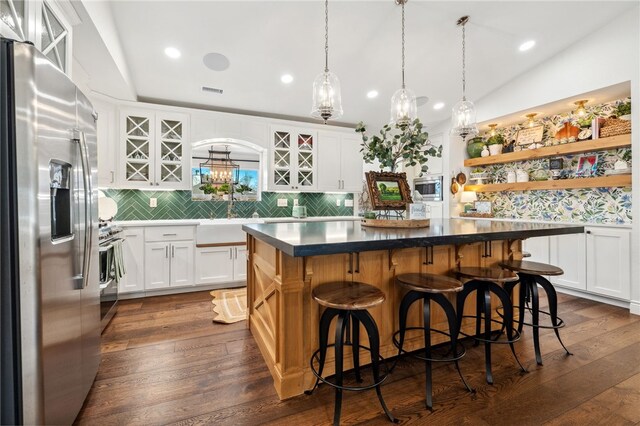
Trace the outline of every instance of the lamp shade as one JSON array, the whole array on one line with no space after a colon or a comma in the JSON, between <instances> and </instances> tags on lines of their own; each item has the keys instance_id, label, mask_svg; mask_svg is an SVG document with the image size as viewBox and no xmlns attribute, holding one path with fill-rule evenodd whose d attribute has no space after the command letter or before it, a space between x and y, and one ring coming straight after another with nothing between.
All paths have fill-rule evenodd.
<instances>
[{"instance_id":1,"label":"lamp shade","mask_svg":"<svg viewBox=\"0 0 640 426\"><path fill-rule=\"evenodd\" d=\"M479 131L476 124L476 114L474 105L471 101L461 100L452 108L451 134L459 136L465 141L478 135Z\"/></svg>"},{"instance_id":2,"label":"lamp shade","mask_svg":"<svg viewBox=\"0 0 640 426\"><path fill-rule=\"evenodd\" d=\"M472 191L464 191L461 193L460 202L463 203L471 203L477 201L477 196L476 192Z\"/></svg>"},{"instance_id":3,"label":"lamp shade","mask_svg":"<svg viewBox=\"0 0 640 426\"><path fill-rule=\"evenodd\" d=\"M340 83L336 75L329 71L325 71L316 77L313 84L313 105L311 113L312 117L322 118L325 122L330 118L335 119L340 118L343 114L341 99Z\"/></svg>"},{"instance_id":4,"label":"lamp shade","mask_svg":"<svg viewBox=\"0 0 640 426\"><path fill-rule=\"evenodd\" d=\"M397 90L392 97L391 101L390 118L390 123L399 125L400 127L409 125L417 118L417 108L416 95L409 89L403 88Z\"/></svg>"}]
</instances>

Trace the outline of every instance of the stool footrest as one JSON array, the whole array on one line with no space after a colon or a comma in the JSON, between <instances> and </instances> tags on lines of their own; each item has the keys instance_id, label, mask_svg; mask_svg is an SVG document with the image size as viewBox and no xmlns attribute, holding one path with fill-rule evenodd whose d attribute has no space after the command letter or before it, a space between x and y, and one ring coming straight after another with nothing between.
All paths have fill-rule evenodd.
<instances>
[{"instance_id":1,"label":"stool footrest","mask_svg":"<svg viewBox=\"0 0 640 426\"><path fill-rule=\"evenodd\" d=\"M475 335L468 334L462 331L458 333L464 336L471 338L479 342L488 342L494 344L511 344L516 342L520 340L521 335L516 328L511 328L513 335L512 340L495 340L491 339L487 340L482 338ZM490 321L497 324L503 325L504 323L496 319L491 318ZM476 319L477 317L473 315L463 315L462 318L469 318ZM502 329L498 330L495 330L495 332L502 334ZM484 316L480 316L481 320L484 320Z\"/></svg>"},{"instance_id":2,"label":"stool footrest","mask_svg":"<svg viewBox=\"0 0 640 426\"><path fill-rule=\"evenodd\" d=\"M392 339L394 346L399 349L399 355L403 353L413 357L424 361L441 362L454 362L459 360L465 356L466 350L464 346L459 342L456 349L458 353L452 357L444 358L428 358L424 356L419 355L414 353L425 349L421 349L414 351L410 352L400 348L400 344L396 336L400 333L400 329L393 334ZM446 336L451 337L451 334L441 330L430 328L429 331L438 333ZM425 331L424 327L406 327L405 330L418 330Z\"/></svg>"},{"instance_id":3,"label":"stool footrest","mask_svg":"<svg viewBox=\"0 0 640 426\"><path fill-rule=\"evenodd\" d=\"M317 370L314 365L313 359L319 362L319 355L320 349L317 349L312 355L310 362L310 367L312 372L317 379L323 383L338 389L348 391L363 391L375 388L384 382L388 377L389 373L389 369L386 363L386 359L379 355L379 359L384 367L385 373L381 375L378 381L369 385L359 386L340 386L319 375ZM362 345L358 345L358 349L363 349L371 352L370 348ZM348 343L344 342L342 346L347 346L354 347L353 343ZM331 347L335 347L335 343L327 345L327 348Z\"/></svg>"},{"instance_id":4,"label":"stool footrest","mask_svg":"<svg viewBox=\"0 0 640 426\"><path fill-rule=\"evenodd\" d=\"M535 327L543 329L557 329L565 327L565 323L563 319L559 317L556 317L557 321L557 326L551 325L546 325L536 324L525 322L522 323L528 326ZM539 310L538 309L538 313L551 317L551 313L547 311ZM503 315L501 312L502 306L499 306L496 310L497 313L502 319ZM520 310L520 305L513 305L514 312L516 310ZM526 305L524 309L525 309L531 313L532 312L532 308ZM514 315L514 322L517 322L517 320Z\"/></svg>"}]
</instances>

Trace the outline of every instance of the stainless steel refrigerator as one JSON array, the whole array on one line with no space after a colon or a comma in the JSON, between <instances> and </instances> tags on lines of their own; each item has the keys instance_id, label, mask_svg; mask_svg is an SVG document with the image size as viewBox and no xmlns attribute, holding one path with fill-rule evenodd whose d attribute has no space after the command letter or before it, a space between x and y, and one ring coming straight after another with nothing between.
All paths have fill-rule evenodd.
<instances>
[{"instance_id":1,"label":"stainless steel refrigerator","mask_svg":"<svg viewBox=\"0 0 640 426\"><path fill-rule=\"evenodd\" d=\"M92 185L97 180L96 135L96 117L91 104L66 75L29 44L0 39L0 373L1 424L71 424L80 410L96 375L100 359L100 319L97 228L97 192Z\"/></svg>"}]
</instances>

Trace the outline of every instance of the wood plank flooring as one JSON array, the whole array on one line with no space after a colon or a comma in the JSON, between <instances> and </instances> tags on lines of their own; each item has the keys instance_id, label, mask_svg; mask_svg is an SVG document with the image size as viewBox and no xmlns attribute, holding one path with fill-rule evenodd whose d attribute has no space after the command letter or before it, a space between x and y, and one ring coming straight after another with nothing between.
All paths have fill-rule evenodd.
<instances>
[{"instance_id":1,"label":"wood plank flooring","mask_svg":"<svg viewBox=\"0 0 640 426\"><path fill-rule=\"evenodd\" d=\"M125 301L121 302L118 313L103 334L102 360L96 380L76 423L91 425L259 425L326 425L332 422L334 393L328 386L321 387L311 396L302 396L285 401L278 400L267 368L245 323L222 325L211 322L211 299L208 291ZM534 357L531 331L525 327L523 339L515 345L518 355L529 372L520 373L507 345L493 345L494 386L485 383L483 348L465 343L467 354L460 367L476 393L466 393L453 366L447 364L437 365L434 371L434 411L426 411L424 404L424 366L419 362L404 357L381 389L387 403L401 424L474 425L516 424L521 425L631 425L640 423L640 316L630 315L627 310L559 294L559 313L568 325L560 331L564 341L575 356L567 356L550 329L540 332L544 366L537 366ZM383 415L374 391L345 394L341 424L390 425Z\"/></svg>"}]
</instances>

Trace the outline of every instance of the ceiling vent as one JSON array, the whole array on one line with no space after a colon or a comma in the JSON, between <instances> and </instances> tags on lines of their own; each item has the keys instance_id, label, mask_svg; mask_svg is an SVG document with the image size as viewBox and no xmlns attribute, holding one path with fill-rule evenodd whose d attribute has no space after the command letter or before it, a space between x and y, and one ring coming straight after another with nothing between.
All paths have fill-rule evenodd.
<instances>
[{"instance_id":1,"label":"ceiling vent","mask_svg":"<svg viewBox=\"0 0 640 426\"><path fill-rule=\"evenodd\" d=\"M204 92L208 92L218 94L223 94L223 89L215 88L206 86L202 86L202 91Z\"/></svg>"}]
</instances>

